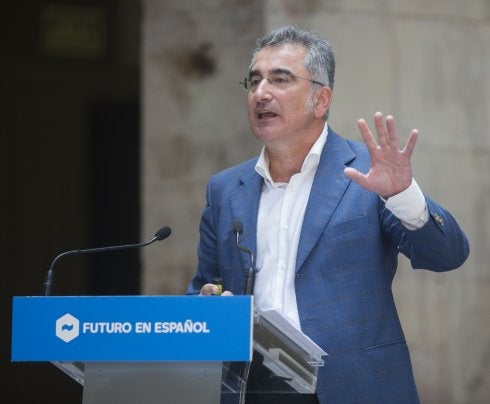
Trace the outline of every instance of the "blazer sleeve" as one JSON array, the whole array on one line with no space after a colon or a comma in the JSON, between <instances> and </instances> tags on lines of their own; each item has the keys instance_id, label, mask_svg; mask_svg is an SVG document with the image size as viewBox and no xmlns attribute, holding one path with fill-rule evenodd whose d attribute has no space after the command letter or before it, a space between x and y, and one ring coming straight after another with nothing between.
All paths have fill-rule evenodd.
<instances>
[{"instance_id":1,"label":"blazer sleeve","mask_svg":"<svg viewBox=\"0 0 490 404\"><path fill-rule=\"evenodd\" d=\"M199 262L197 270L187 288L186 294L199 294L200 290L203 285L212 281L213 277L218 276L218 257L215 225L213 217L212 186L212 177L207 186L206 199L206 205L202 213L199 230L200 235L200 239L198 247L198 258Z\"/></svg>"},{"instance_id":2,"label":"blazer sleeve","mask_svg":"<svg viewBox=\"0 0 490 404\"><path fill-rule=\"evenodd\" d=\"M384 208L382 213L383 219L383 224L399 251L409 258L414 269L425 269L439 272L448 271L460 267L468 257L470 249L467 237L452 215L429 197L425 196L430 219L422 228L415 230L410 230L403 226L392 214L388 213L388 209Z\"/></svg>"}]
</instances>

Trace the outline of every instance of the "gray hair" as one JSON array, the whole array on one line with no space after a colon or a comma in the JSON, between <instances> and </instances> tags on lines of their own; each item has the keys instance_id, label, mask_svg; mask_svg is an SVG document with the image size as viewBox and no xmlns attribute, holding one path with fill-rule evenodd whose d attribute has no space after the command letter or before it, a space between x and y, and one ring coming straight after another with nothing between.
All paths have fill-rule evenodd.
<instances>
[{"instance_id":1,"label":"gray hair","mask_svg":"<svg viewBox=\"0 0 490 404\"><path fill-rule=\"evenodd\" d=\"M330 42L311 31L303 30L293 26L284 26L273 31L268 35L258 39L256 43L257 47L252 53L252 63L258 52L264 48L289 44L299 45L304 47L307 51L304 61L304 66L311 75L313 80L320 82L333 89L335 69L335 61L333 51Z\"/></svg>"}]
</instances>

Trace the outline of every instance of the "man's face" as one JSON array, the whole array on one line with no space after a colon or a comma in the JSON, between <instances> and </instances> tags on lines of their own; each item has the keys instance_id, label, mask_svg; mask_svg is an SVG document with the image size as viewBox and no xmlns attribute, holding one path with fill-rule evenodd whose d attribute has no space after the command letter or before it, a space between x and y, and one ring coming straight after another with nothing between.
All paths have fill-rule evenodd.
<instances>
[{"instance_id":1,"label":"man's face","mask_svg":"<svg viewBox=\"0 0 490 404\"><path fill-rule=\"evenodd\" d=\"M258 85L248 93L248 115L251 128L256 137L266 146L295 144L303 136L307 136L312 128L317 129L319 119L314 119L314 103L311 81L291 77L287 85L277 85L281 82L272 83L263 79L275 77L281 72L309 79L312 77L304 66L304 58L306 54L306 49L298 45L284 45L264 48L257 53L250 70L250 76Z\"/></svg>"}]
</instances>

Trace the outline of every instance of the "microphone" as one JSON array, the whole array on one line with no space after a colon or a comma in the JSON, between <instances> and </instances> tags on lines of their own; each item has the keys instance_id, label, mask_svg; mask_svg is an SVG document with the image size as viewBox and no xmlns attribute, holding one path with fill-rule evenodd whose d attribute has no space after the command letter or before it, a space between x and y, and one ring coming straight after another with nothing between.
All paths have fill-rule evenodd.
<instances>
[{"instance_id":1,"label":"microphone","mask_svg":"<svg viewBox=\"0 0 490 404\"><path fill-rule=\"evenodd\" d=\"M240 246L239 237L243 232L243 225L241 221L236 221L233 225L233 230L236 235L236 245L239 250L247 253L250 257L250 267L247 274L244 292L245 295L253 295L253 293L255 278L254 256L251 250L241 245Z\"/></svg>"},{"instance_id":2,"label":"microphone","mask_svg":"<svg viewBox=\"0 0 490 404\"><path fill-rule=\"evenodd\" d=\"M104 252L127 249L144 247L156 241L160 241L165 239L170 236L171 232L170 227L165 226L156 232L153 238L145 242L141 243L102 247L86 249L72 250L64 252L56 256L53 260L46 275L44 286L44 296L49 296L51 292L52 285L54 276L54 266L58 260L65 256L74 255L86 254L100 252Z\"/></svg>"}]
</instances>

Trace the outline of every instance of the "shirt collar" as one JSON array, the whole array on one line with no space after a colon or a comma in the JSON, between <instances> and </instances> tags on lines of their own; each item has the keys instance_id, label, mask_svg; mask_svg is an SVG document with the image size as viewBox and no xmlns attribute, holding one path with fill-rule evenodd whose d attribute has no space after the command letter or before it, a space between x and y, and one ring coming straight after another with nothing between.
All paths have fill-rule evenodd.
<instances>
[{"instance_id":1,"label":"shirt collar","mask_svg":"<svg viewBox=\"0 0 490 404\"><path fill-rule=\"evenodd\" d=\"M328 133L328 126L325 122L325 125L320 135L308 153L302 165L301 171L302 173L312 169L316 169L319 163L321 154L325 145ZM265 181L269 183L273 186L279 186L283 183L275 183L272 179L269 169L269 161L265 146L261 149L261 153L255 167L256 172L263 177Z\"/></svg>"}]
</instances>

